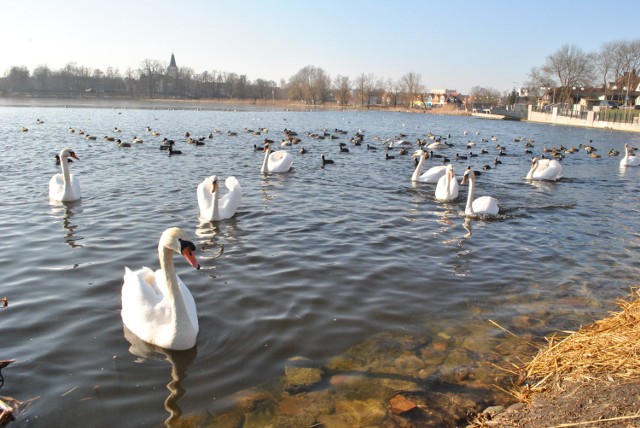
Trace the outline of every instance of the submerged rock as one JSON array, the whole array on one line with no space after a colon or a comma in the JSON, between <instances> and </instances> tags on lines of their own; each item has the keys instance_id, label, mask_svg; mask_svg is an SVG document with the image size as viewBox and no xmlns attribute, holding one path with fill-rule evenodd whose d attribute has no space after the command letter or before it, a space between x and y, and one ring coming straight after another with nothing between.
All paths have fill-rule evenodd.
<instances>
[{"instance_id":1,"label":"submerged rock","mask_svg":"<svg viewBox=\"0 0 640 428\"><path fill-rule=\"evenodd\" d=\"M285 369L285 383L284 387L287 392L296 393L302 391L311 389L315 385L322 381L324 372L318 364L311 360L301 357L293 357L286 362Z\"/></svg>"}]
</instances>

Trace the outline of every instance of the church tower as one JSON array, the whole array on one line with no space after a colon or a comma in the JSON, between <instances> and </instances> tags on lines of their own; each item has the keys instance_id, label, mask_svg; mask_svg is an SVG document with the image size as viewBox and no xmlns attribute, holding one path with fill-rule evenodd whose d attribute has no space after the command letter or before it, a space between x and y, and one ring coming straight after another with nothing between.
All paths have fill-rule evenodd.
<instances>
[{"instance_id":1,"label":"church tower","mask_svg":"<svg viewBox=\"0 0 640 428\"><path fill-rule=\"evenodd\" d=\"M173 51L171 55L170 63L167 69L167 74L175 78L177 78L178 74L178 67L177 67L174 54L173 55Z\"/></svg>"}]
</instances>

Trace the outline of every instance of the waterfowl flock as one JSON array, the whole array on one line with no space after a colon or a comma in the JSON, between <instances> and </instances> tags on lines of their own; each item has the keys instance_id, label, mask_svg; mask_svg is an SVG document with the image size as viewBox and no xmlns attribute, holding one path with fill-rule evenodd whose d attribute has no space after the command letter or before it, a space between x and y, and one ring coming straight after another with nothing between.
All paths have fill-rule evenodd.
<instances>
[{"instance_id":1,"label":"waterfowl flock","mask_svg":"<svg viewBox=\"0 0 640 428\"><path fill-rule=\"evenodd\" d=\"M412 173L407 172L406 183L433 185L433 198L436 202L451 204L459 198L461 187L468 184L464 216L498 216L500 211L500 202L495 197L485 195L475 198L475 192L481 192L483 180L480 172L474 170L469 163L477 163L477 168L491 175L504 162L509 162L514 156L527 156L530 160L529 171L522 170L522 179L556 181L563 178L562 160L566 156L584 152L589 156L597 155L597 148L591 143L574 147L544 147L536 157L535 143L532 139L516 138L508 145L494 144L498 137L454 143L450 134L439 136L429 133L413 141L405 134L397 134L383 141L379 135L369 139L360 128L350 138L347 132L340 129L300 132L284 128L280 150L272 150L277 139L263 138L270 131L264 127L257 130L245 128L245 135L262 137L260 143L251 142L247 146L252 152L264 152L261 165L256 158L255 172L267 176L273 174L285 174L293 171L294 153L304 154L329 143L335 149L334 140L345 139L337 143L338 153L345 154L338 163L349 162L356 156L366 155L392 162L404 162L410 157ZM195 246L183 230L169 227L161 235L158 247L160 269L155 271L147 268L136 270L125 268L124 281L122 288L122 320L129 330L146 342L168 349L182 350L194 347L198 332L198 322L195 302L188 288L175 272L173 254L179 253L197 270L200 266L195 257ZM230 174L224 181L226 191L222 189L219 175L214 174L203 178L195 190L199 219L208 222L223 221L235 216L242 202L242 188L238 179ZM147 141L160 141L159 149L171 156L191 154L189 146L200 147L219 134L239 140L245 138L235 131L228 130L224 135L217 128L201 137L193 137L191 131L183 132L184 140L164 137L160 140L152 138L161 136L160 131L145 127L150 138L134 135L128 143L121 128L114 127L113 132L124 137L105 135L103 140L116 143L117 147L130 149ZM70 172L71 159L80 160L72 148L64 148L55 156L62 172L51 177L49 184L49 197L51 201L70 202L81 199L79 178ZM624 156L620 162L621 167L640 166L640 159L634 155L634 149L625 144ZM82 136L85 141L96 141L96 137L70 127L68 133ZM321 168L336 163L320 150ZM311 148L301 147L293 152L292 147L303 142ZM460 183L456 176L458 171L464 171ZM617 152L610 150L608 156L616 156ZM185 150L175 149L179 143ZM514 144L523 145L519 150ZM401 156L413 152L411 156Z\"/></svg>"}]
</instances>

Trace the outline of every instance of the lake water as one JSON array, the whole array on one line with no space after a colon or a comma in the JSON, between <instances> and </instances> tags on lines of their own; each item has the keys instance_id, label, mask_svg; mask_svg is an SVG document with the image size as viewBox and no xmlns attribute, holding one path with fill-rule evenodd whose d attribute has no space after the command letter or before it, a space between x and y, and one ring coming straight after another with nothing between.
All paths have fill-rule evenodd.
<instances>
[{"instance_id":1,"label":"lake water","mask_svg":"<svg viewBox=\"0 0 640 428\"><path fill-rule=\"evenodd\" d=\"M298 355L325 364L379 335L465 338L481 345L505 334L488 320L519 334L541 336L557 329L571 329L606 314L637 282L639 168L619 169L620 157L607 157L608 149L623 150L624 143L640 147L640 135L589 129L472 118L384 112L312 112L0 107L2 202L0 206L0 297L8 297L8 307L0 309L1 359L17 359L3 371L5 382L0 394L31 403L19 416L14 426L83 426L156 427L170 417L216 411L225 398L256 386L276 391L288 359ZM193 294L198 308L200 331L195 349L187 352L166 352L143 345L122 328L120 294L125 266L158 268L157 243L162 231L171 226L181 226L194 240L202 270L196 271L176 257L176 269ZM468 164L478 170L497 156L496 143L507 147L502 163L476 178L476 196L488 194L499 199L501 210L497 218L464 220L465 186L455 202L443 203L434 200L434 185L410 183L414 160L392 149L395 159L385 160L382 142L403 132L411 142L432 133L455 145L439 152L449 154L459 180ZM207 175L236 176L243 188L243 202L234 218L204 225L197 216L196 187ZM526 182L531 155L523 153L525 139L535 140L534 154L540 155L545 147L593 145L603 157L592 159L582 150L563 159L563 178L557 182ZM69 165L82 187L82 201L55 205L48 202L48 180L59 170L53 157L64 147L72 147L80 159ZM265 177L259 173L264 154L253 149L266 138L281 142L284 127L299 132L303 142L287 149L294 155L293 172ZM163 137L175 139L183 155L170 157L158 147ZM325 129L348 131L337 140L317 140L305 136ZM103 138L106 134L129 142L136 135L145 142L124 150ZM183 135L207 136L216 129L221 130L200 147L187 144ZM348 142L359 129L378 152ZM483 146L490 153L456 162L455 153L479 152ZM336 162L321 169L320 153ZM77 134L80 129L99 138L91 142ZM338 142L346 142L351 153L339 153ZM269 130L261 135L246 133L244 128ZM478 143L473 149L466 149L468 139ZM147 127L161 133L153 137Z\"/></svg>"}]
</instances>

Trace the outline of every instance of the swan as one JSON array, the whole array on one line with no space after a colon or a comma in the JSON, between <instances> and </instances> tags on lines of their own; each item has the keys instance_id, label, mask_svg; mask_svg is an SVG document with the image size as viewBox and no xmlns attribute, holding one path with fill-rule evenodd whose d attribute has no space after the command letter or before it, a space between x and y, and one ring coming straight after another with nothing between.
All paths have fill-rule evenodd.
<instances>
[{"instance_id":1,"label":"swan","mask_svg":"<svg viewBox=\"0 0 640 428\"><path fill-rule=\"evenodd\" d=\"M290 153L284 150L280 150L272 152L270 144L266 144L264 148L265 155L261 170L262 174L275 173L281 173L288 172L291 168L293 157Z\"/></svg>"},{"instance_id":2,"label":"swan","mask_svg":"<svg viewBox=\"0 0 640 428\"><path fill-rule=\"evenodd\" d=\"M435 166L427 170L424 174L420 174L422 170L424 162L428 157L428 152L418 149L412 156L413 158L420 157L419 161L413 174L411 178L411 182L437 183L440 178L445 174L447 168L445 165Z\"/></svg>"},{"instance_id":3,"label":"swan","mask_svg":"<svg viewBox=\"0 0 640 428\"><path fill-rule=\"evenodd\" d=\"M532 157L531 168L526 177L529 180L549 180L554 181L561 178L562 168L561 163L554 159L539 159Z\"/></svg>"},{"instance_id":4,"label":"swan","mask_svg":"<svg viewBox=\"0 0 640 428\"><path fill-rule=\"evenodd\" d=\"M630 153L628 144L625 144L625 156L621 159L620 163L620 167L633 166L640 166L640 158Z\"/></svg>"},{"instance_id":5,"label":"swan","mask_svg":"<svg viewBox=\"0 0 640 428\"><path fill-rule=\"evenodd\" d=\"M59 154L60 164L62 173L54 174L50 180L49 185L49 196L50 200L61 201L72 201L79 200L81 197L80 185L78 179L70 173L68 163L68 158L71 157L75 159L79 159L73 150L69 148L64 148Z\"/></svg>"},{"instance_id":6,"label":"swan","mask_svg":"<svg viewBox=\"0 0 640 428\"><path fill-rule=\"evenodd\" d=\"M468 178L469 183L469 187L466 207L465 212L465 216L484 215L497 215L499 211L498 200L490 196L484 196L474 199L473 198L476 173L468 166L462 178L461 185L464 185Z\"/></svg>"},{"instance_id":7,"label":"swan","mask_svg":"<svg viewBox=\"0 0 640 428\"><path fill-rule=\"evenodd\" d=\"M224 196L219 197L219 189L218 178L215 174L204 179L197 187L197 195L200 217L208 221L214 221L227 219L233 216L241 202L242 196L242 190L240 185L236 178L232 176L228 177L225 181L225 185L228 191Z\"/></svg>"},{"instance_id":8,"label":"swan","mask_svg":"<svg viewBox=\"0 0 640 428\"><path fill-rule=\"evenodd\" d=\"M455 199L458 195L459 190L459 186L454 174L453 168L451 164L446 166L446 171L444 175L438 180L437 186L435 192L435 196L437 200L446 201L450 201Z\"/></svg>"},{"instance_id":9,"label":"swan","mask_svg":"<svg viewBox=\"0 0 640 428\"><path fill-rule=\"evenodd\" d=\"M185 350L194 347L199 329L195 301L189 290L175 272L173 257L174 252L182 254L189 264L197 269L201 268L194 254L196 247L180 228L173 227L164 231L159 241L158 248L160 268L154 272L146 266L134 272L125 266L124 282L122 288L122 307L121 314L124 325L133 333L144 341L166 349Z\"/></svg>"}]
</instances>

